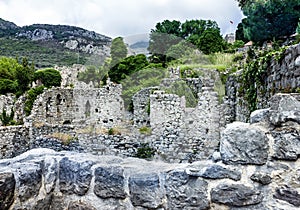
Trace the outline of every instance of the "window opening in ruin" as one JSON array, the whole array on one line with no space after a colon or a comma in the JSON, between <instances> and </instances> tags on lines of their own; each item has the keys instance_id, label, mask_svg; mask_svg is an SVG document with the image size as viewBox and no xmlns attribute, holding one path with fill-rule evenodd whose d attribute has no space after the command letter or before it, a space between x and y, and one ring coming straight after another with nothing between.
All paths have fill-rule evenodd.
<instances>
[{"instance_id":1,"label":"window opening in ruin","mask_svg":"<svg viewBox=\"0 0 300 210\"><path fill-rule=\"evenodd\" d=\"M99 112L98 108L96 108L95 111L97 114Z\"/></svg>"},{"instance_id":2,"label":"window opening in ruin","mask_svg":"<svg viewBox=\"0 0 300 210\"><path fill-rule=\"evenodd\" d=\"M61 100L61 95L59 93L56 98L56 105L61 105L62 99Z\"/></svg>"},{"instance_id":3,"label":"window opening in ruin","mask_svg":"<svg viewBox=\"0 0 300 210\"><path fill-rule=\"evenodd\" d=\"M90 117L91 111L91 106L89 101L87 101L85 105L85 116L86 118Z\"/></svg>"}]
</instances>

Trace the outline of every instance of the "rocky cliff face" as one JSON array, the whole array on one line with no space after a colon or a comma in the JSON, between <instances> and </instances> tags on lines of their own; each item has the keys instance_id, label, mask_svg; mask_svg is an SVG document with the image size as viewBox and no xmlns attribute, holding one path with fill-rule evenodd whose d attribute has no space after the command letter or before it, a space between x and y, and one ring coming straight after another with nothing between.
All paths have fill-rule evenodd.
<instances>
[{"instance_id":1,"label":"rocky cliff face","mask_svg":"<svg viewBox=\"0 0 300 210\"><path fill-rule=\"evenodd\" d=\"M37 56L43 57L43 53L48 49L52 49L51 54L60 53L56 50L75 52L73 65L75 62L83 64L88 61L88 57L95 55L103 61L105 57L109 56L110 50L111 38L103 35L74 26L60 25L36 24L20 27L13 23L0 19L0 44L4 46L1 50L0 55L18 57L27 55L30 59L32 55L35 63L40 64L35 60ZM30 48L36 48L34 52L22 51L18 46L20 45ZM61 60L70 60L71 54L65 57L58 55ZM80 59L75 56L80 52L85 59ZM39 52L38 50L38 46L41 48L47 48ZM12 51L17 51L18 54L12 54ZM47 52L44 59L47 59ZM34 55L35 53L39 54L38 56ZM53 62L52 65L58 63Z\"/></svg>"}]
</instances>

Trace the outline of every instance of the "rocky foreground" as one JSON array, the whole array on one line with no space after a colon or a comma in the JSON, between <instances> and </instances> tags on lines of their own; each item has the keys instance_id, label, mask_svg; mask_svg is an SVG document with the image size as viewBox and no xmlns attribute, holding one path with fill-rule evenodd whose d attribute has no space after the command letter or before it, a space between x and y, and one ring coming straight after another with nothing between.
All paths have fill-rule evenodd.
<instances>
[{"instance_id":1,"label":"rocky foreground","mask_svg":"<svg viewBox=\"0 0 300 210\"><path fill-rule=\"evenodd\" d=\"M124 158L112 156L96 156L84 153L66 152L58 152L48 149L34 149L12 159L4 159L0 161L0 209L119 209L219 209L241 209L245 210L286 209L292 210L300 208L300 164L299 158L300 150L299 126L300 122L299 102L292 95L284 94L275 95L275 101L269 109L255 111L251 116L251 124L236 122L228 125L222 134L219 150L208 160L191 163L172 164L155 161L149 161L132 158Z\"/></svg>"}]
</instances>

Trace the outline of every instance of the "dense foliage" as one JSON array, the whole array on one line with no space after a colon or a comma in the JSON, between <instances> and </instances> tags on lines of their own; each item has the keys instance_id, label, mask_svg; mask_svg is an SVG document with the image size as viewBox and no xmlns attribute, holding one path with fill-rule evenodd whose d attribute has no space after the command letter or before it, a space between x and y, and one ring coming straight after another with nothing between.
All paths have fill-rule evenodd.
<instances>
[{"instance_id":1,"label":"dense foliage","mask_svg":"<svg viewBox=\"0 0 300 210\"><path fill-rule=\"evenodd\" d=\"M0 94L13 93L17 93L15 94L20 95L29 89L29 86L32 80L34 69L33 65L28 62L26 58L23 58L21 63L19 63L17 59L15 59L4 57L0 57Z\"/></svg>"},{"instance_id":2,"label":"dense foliage","mask_svg":"<svg viewBox=\"0 0 300 210\"><path fill-rule=\"evenodd\" d=\"M24 110L26 115L28 116L32 113L31 112L34 102L38 96L39 95L43 93L45 87L43 86L38 86L40 87L33 88L28 91L26 95L26 98Z\"/></svg>"},{"instance_id":3,"label":"dense foliage","mask_svg":"<svg viewBox=\"0 0 300 210\"><path fill-rule=\"evenodd\" d=\"M247 18L242 21L244 37L255 42L261 42L269 40L276 40L284 38L285 36L289 36L295 33L300 15L300 0L254 0L250 1L239 1L243 11Z\"/></svg>"},{"instance_id":4,"label":"dense foliage","mask_svg":"<svg viewBox=\"0 0 300 210\"><path fill-rule=\"evenodd\" d=\"M115 82L119 83L122 80L126 78L126 76L130 75L140 70L149 65L149 63L145 55L144 54L140 54L135 56L130 56L120 61L110 69L109 74L110 79Z\"/></svg>"},{"instance_id":5,"label":"dense foliage","mask_svg":"<svg viewBox=\"0 0 300 210\"><path fill-rule=\"evenodd\" d=\"M188 20L183 23L175 20L171 21L169 20L165 20L161 23L157 23L154 29L151 30L150 37L149 46L149 50L154 57L158 60L164 63L170 60L166 58L168 58L166 55L171 46L173 46L184 40L189 42L200 50L207 54L215 52L222 51L225 47L224 41L220 33L220 29L215 21L207 20Z\"/></svg>"},{"instance_id":6,"label":"dense foliage","mask_svg":"<svg viewBox=\"0 0 300 210\"><path fill-rule=\"evenodd\" d=\"M49 68L45 68L47 69L41 69L34 72L34 76L33 77L35 81L40 81L44 86L48 88L53 86L57 86L59 87L61 83L62 78L59 71Z\"/></svg>"}]
</instances>

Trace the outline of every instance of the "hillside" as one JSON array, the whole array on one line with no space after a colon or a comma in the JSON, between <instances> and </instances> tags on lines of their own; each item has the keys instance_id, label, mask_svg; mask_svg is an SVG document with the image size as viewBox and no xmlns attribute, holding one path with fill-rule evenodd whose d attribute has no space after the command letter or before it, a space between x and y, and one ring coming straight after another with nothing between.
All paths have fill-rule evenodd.
<instances>
[{"instance_id":1,"label":"hillside","mask_svg":"<svg viewBox=\"0 0 300 210\"><path fill-rule=\"evenodd\" d=\"M83 64L94 62L101 63L109 55L111 40L111 38L100 34L77 27L64 25L56 25L36 24L28 26L20 27L13 23L0 18L0 56L21 57L28 57L29 60L34 62L37 67L47 67L57 65L71 65L76 63Z\"/></svg>"}]
</instances>

